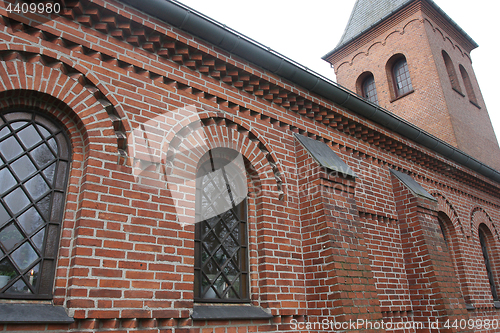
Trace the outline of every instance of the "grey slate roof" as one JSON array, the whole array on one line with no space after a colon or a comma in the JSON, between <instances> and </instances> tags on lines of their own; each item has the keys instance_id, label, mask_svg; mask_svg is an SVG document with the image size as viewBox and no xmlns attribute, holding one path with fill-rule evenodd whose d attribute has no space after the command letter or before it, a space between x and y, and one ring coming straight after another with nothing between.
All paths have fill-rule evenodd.
<instances>
[{"instance_id":1,"label":"grey slate roof","mask_svg":"<svg viewBox=\"0 0 500 333\"><path fill-rule=\"evenodd\" d=\"M348 22L343 34L339 42L336 47L322 58L325 59L360 35L379 23L410 3L415 0L356 0L355 4ZM475 47L479 45L469 36L432 0L426 0L432 6L461 34Z\"/></svg>"},{"instance_id":2,"label":"grey slate roof","mask_svg":"<svg viewBox=\"0 0 500 333\"><path fill-rule=\"evenodd\" d=\"M388 170L393 174L409 189L416 195L420 196L421 197L429 199L433 201L438 201L429 193L416 181L409 175L392 169Z\"/></svg>"},{"instance_id":3,"label":"grey slate roof","mask_svg":"<svg viewBox=\"0 0 500 333\"><path fill-rule=\"evenodd\" d=\"M363 32L367 30L407 4L414 0L357 0L355 4L344 32L336 48L345 44L346 44Z\"/></svg>"}]
</instances>

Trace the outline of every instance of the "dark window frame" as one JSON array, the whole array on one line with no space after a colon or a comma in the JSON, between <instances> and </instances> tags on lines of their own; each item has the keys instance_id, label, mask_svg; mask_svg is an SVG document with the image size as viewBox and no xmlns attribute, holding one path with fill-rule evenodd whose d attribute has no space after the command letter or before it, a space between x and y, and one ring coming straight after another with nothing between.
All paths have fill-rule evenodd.
<instances>
[{"instance_id":1,"label":"dark window frame","mask_svg":"<svg viewBox=\"0 0 500 333\"><path fill-rule=\"evenodd\" d=\"M228 148L215 148L207 153L200 161L197 172L196 211L196 215L201 215L201 196L205 195L203 186L205 177L210 177L210 171L221 170L225 180L231 200L232 208L225 212L213 217L196 223L195 228L194 301L202 303L250 303L249 270L248 227L247 198L237 204L233 200L228 180L228 176L222 168L213 165L212 153L218 149L224 150ZM232 265L233 269L236 268L238 278L231 279L224 271L228 265ZM227 249L228 245L224 244L224 240L238 244L238 249L232 252ZM205 269L210 264L215 267L215 277L209 277ZM227 223L228 215L238 221L231 226ZM216 256L220 251L219 259L224 256L228 258L220 265ZM217 281L222 277L224 287L220 290L217 286ZM224 237L215 231L219 229L227 233ZM230 153L228 161L232 158ZM231 291L233 296L228 296Z\"/></svg>"},{"instance_id":2,"label":"dark window frame","mask_svg":"<svg viewBox=\"0 0 500 333\"><path fill-rule=\"evenodd\" d=\"M4 242L0 242L0 269L5 273L10 274L10 279L0 290L0 299L49 300L53 298L53 288L58 255L60 233L66 199L67 187L71 165L71 144L64 127L57 119L38 110L24 109L3 110L0 114L0 141L19 145L22 152L10 157L0 153L0 171L16 182L0 194L0 208L4 210L8 219L0 222L0 234L3 234ZM20 208L15 208L11 199L5 200L10 195L25 198L30 201ZM21 254L34 254L38 257L25 266L24 260L20 265ZM36 153L37 149L41 152L52 155L52 159L41 166L44 154ZM34 227L28 227L28 222L23 222L23 215L33 219L29 223L42 223ZM43 232L42 244L38 247L34 238ZM33 169L23 177L19 175L23 169ZM35 194L38 189L46 187L44 194ZM15 293L8 290L27 291L32 293ZM21 134L24 130L26 134L23 142ZM36 185L27 185L31 182ZM18 127L22 122L26 123Z\"/></svg>"},{"instance_id":3,"label":"dark window frame","mask_svg":"<svg viewBox=\"0 0 500 333\"><path fill-rule=\"evenodd\" d=\"M491 292L494 302L498 302L499 300L496 286L494 278L493 271L491 266L489 246L486 233L482 228L487 228L483 225L480 225L478 229L478 236L483 256L485 266L487 273L488 279L490 286Z\"/></svg>"},{"instance_id":4,"label":"dark window frame","mask_svg":"<svg viewBox=\"0 0 500 333\"><path fill-rule=\"evenodd\" d=\"M394 60L391 71L394 87L395 97L398 98L407 95L413 91L413 86L411 80L411 78L407 61L405 57L401 56Z\"/></svg>"},{"instance_id":5,"label":"dark window frame","mask_svg":"<svg viewBox=\"0 0 500 333\"><path fill-rule=\"evenodd\" d=\"M438 220L441 233L443 237L443 239L448 250L449 252L449 237L447 234L445 223L439 216L438 219Z\"/></svg>"},{"instance_id":6,"label":"dark window frame","mask_svg":"<svg viewBox=\"0 0 500 333\"><path fill-rule=\"evenodd\" d=\"M378 105L379 104L378 100L378 96L376 86L375 80L373 74L369 73L368 73L364 79L362 80L361 87L362 96L369 101L373 103Z\"/></svg>"}]
</instances>

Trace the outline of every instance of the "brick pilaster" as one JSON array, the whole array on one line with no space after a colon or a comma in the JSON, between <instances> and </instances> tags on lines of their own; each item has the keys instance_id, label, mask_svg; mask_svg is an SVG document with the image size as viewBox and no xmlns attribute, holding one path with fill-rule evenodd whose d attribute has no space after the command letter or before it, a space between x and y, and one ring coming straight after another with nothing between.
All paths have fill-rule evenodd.
<instances>
[{"instance_id":1,"label":"brick pilaster","mask_svg":"<svg viewBox=\"0 0 500 333\"><path fill-rule=\"evenodd\" d=\"M298 153L300 175L299 182L302 215L304 260L309 322L320 322L326 318L338 322L345 322L361 320L381 323L382 316L364 239L362 227L354 196L355 179L331 172L326 169L318 167L316 162L299 146ZM362 331L371 331L362 326L355 329Z\"/></svg>"},{"instance_id":2,"label":"brick pilaster","mask_svg":"<svg viewBox=\"0 0 500 333\"><path fill-rule=\"evenodd\" d=\"M413 311L413 320L426 323L438 321L441 325L439 332L452 332L441 327L448 320L453 321L463 319L468 319L464 301L461 295L458 281L454 271L452 261L441 233L437 216L437 202L416 195L392 174L392 181L401 233L403 253L406 271L410 288L410 295Z\"/></svg>"}]
</instances>

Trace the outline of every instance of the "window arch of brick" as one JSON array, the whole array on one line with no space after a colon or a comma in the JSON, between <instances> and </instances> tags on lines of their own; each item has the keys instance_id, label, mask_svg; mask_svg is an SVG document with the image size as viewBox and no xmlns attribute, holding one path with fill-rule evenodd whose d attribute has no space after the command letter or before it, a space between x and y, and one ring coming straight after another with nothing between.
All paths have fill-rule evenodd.
<instances>
[{"instance_id":1,"label":"window arch of brick","mask_svg":"<svg viewBox=\"0 0 500 333\"><path fill-rule=\"evenodd\" d=\"M467 72L463 66L459 64L459 67L460 71L467 95L471 103L472 103L477 106L479 106L477 100L471 81L469 76Z\"/></svg>"},{"instance_id":2,"label":"window arch of brick","mask_svg":"<svg viewBox=\"0 0 500 333\"><path fill-rule=\"evenodd\" d=\"M62 125L56 119L50 119L38 112L24 109L0 113L0 298L15 299L51 299L58 249L61 226L71 159L71 147Z\"/></svg>"},{"instance_id":3,"label":"window arch of brick","mask_svg":"<svg viewBox=\"0 0 500 333\"><path fill-rule=\"evenodd\" d=\"M452 262L455 274L459 283L461 293L467 303L471 303L465 283L466 279L464 272L463 261L459 247L457 234L454 227L452 222L448 215L442 211L438 211L438 220L440 229L444 239L446 245L446 249L450 255Z\"/></svg>"},{"instance_id":4,"label":"window arch of brick","mask_svg":"<svg viewBox=\"0 0 500 333\"><path fill-rule=\"evenodd\" d=\"M478 228L478 236L485 265L492 296L495 302L499 302L497 281L498 275L495 258L498 254L498 247L494 246L495 244L493 235L489 229L483 222Z\"/></svg>"},{"instance_id":5,"label":"window arch of brick","mask_svg":"<svg viewBox=\"0 0 500 333\"><path fill-rule=\"evenodd\" d=\"M247 160L237 151L227 148L214 148L206 153L200 160L197 171L196 182L196 215L195 236L195 263L194 300L200 302L222 302L229 303L249 301L248 217L247 211L248 203L248 186L251 176L255 171L251 169ZM241 161L235 163L237 159Z\"/></svg>"},{"instance_id":6,"label":"window arch of brick","mask_svg":"<svg viewBox=\"0 0 500 333\"><path fill-rule=\"evenodd\" d=\"M358 94L371 102L378 105L379 104L375 81L373 74L370 72L365 72L358 77L356 85Z\"/></svg>"},{"instance_id":7,"label":"window arch of brick","mask_svg":"<svg viewBox=\"0 0 500 333\"><path fill-rule=\"evenodd\" d=\"M460 93L461 93L461 90L457 75L452 61L447 52L443 50L442 51L442 55L445 65L450 82L453 89Z\"/></svg>"},{"instance_id":8,"label":"window arch of brick","mask_svg":"<svg viewBox=\"0 0 500 333\"><path fill-rule=\"evenodd\" d=\"M403 54L397 54L392 56L387 63L386 68L389 83L392 87L391 94L393 98L397 98L403 96L412 92L413 88L408 65L406 58Z\"/></svg>"}]
</instances>

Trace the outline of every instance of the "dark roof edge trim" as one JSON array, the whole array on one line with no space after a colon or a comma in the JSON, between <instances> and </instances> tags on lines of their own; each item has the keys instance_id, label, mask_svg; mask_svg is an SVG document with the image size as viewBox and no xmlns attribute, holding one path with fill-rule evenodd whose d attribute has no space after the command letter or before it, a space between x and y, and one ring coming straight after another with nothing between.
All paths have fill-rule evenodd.
<instances>
[{"instance_id":1,"label":"dark roof edge trim","mask_svg":"<svg viewBox=\"0 0 500 333\"><path fill-rule=\"evenodd\" d=\"M339 43L334 49L330 51L321 58L324 60L326 60L335 53L346 46L350 43L358 38L362 35L382 22L403 8L411 4L411 3L406 3L390 12L385 16L378 21L362 31L355 36L350 39L346 41L342 42L345 32L341 38ZM473 47L473 49L478 47L478 45L458 24L445 12L432 0L425 0L455 28L461 35L465 37L467 41L471 43ZM348 24L351 22L349 20Z\"/></svg>"},{"instance_id":2,"label":"dark roof edge trim","mask_svg":"<svg viewBox=\"0 0 500 333\"><path fill-rule=\"evenodd\" d=\"M500 173L494 169L452 146L382 108L365 100L361 97L332 81L288 58L198 12L177 2L169 0L120 0L150 15L176 27L182 26L183 30L241 58L246 60L312 92L348 109L444 156L500 184Z\"/></svg>"}]
</instances>

